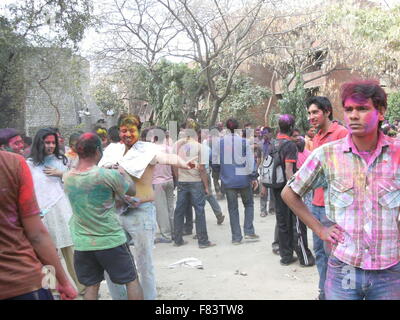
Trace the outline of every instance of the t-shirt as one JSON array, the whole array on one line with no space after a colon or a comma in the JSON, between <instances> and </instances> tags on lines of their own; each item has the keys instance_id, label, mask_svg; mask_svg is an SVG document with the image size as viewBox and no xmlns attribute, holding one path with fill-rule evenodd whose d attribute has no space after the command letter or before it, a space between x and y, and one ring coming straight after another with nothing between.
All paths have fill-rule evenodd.
<instances>
[{"instance_id":1,"label":"t-shirt","mask_svg":"<svg viewBox=\"0 0 400 320\"><path fill-rule=\"evenodd\" d=\"M92 169L84 172L79 172L72 170L64 175L64 182L65 190L70 200L73 211L73 215L69 223L73 242L76 250L81 251L88 251L109 249L119 246L127 241L124 231L119 222L115 205L115 199L117 195L122 198L129 188L129 184L120 174L117 170L100 168L95 165Z\"/></svg>"},{"instance_id":2,"label":"t-shirt","mask_svg":"<svg viewBox=\"0 0 400 320\"><path fill-rule=\"evenodd\" d=\"M304 148L303 152L298 152L298 157L296 165L296 169L298 170L303 164L311 153L309 150L305 149Z\"/></svg>"},{"instance_id":3,"label":"t-shirt","mask_svg":"<svg viewBox=\"0 0 400 320\"><path fill-rule=\"evenodd\" d=\"M296 164L297 160L297 149L296 145L291 139L289 136L282 134L278 134L277 137L278 140L288 140L291 142L281 142L280 152L281 158L284 163L291 163Z\"/></svg>"},{"instance_id":4,"label":"t-shirt","mask_svg":"<svg viewBox=\"0 0 400 320\"><path fill-rule=\"evenodd\" d=\"M203 159L204 152L202 145L193 139L188 139L184 138L179 140L174 147L174 151L185 161L189 161L196 157L194 160L197 164L201 164L206 165L209 161L209 159ZM200 172L197 165L194 169L184 169L178 168L178 182L201 182Z\"/></svg>"},{"instance_id":5,"label":"t-shirt","mask_svg":"<svg viewBox=\"0 0 400 320\"><path fill-rule=\"evenodd\" d=\"M28 166L22 156L7 152L0 151L0 261L0 300L17 296L37 290L42 287L41 283L43 276L42 271L42 264L37 257L31 244L25 234L21 219L37 215L40 213L34 192L32 177Z\"/></svg>"},{"instance_id":6,"label":"t-shirt","mask_svg":"<svg viewBox=\"0 0 400 320\"><path fill-rule=\"evenodd\" d=\"M152 184L159 184L171 181L173 180L172 170L171 165L157 164L154 167ZM165 144L161 146L161 150L166 153L170 154L172 151L172 147L169 146Z\"/></svg>"}]
</instances>

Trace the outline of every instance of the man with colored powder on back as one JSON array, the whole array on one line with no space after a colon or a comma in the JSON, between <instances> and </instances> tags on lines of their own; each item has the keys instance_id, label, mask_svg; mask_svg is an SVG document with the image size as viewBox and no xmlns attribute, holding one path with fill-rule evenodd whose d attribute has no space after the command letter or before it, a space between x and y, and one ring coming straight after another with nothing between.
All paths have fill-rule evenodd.
<instances>
[{"instance_id":1,"label":"man with colored powder on back","mask_svg":"<svg viewBox=\"0 0 400 320\"><path fill-rule=\"evenodd\" d=\"M75 268L79 282L86 285L85 300L97 300L100 284L104 279L104 270L108 273L109 277L116 283L126 286L128 300L142 300L142 292L137 277L134 261L128 246L125 233L119 222L115 206L117 197L122 198L126 195L135 195L135 187L128 175L121 167L117 170L109 170L96 166L102 155L101 139L95 134L90 132L81 135L76 144L76 148L79 158L77 166L64 175L65 189L71 203L74 213L70 221L71 234L75 246L74 259Z\"/></svg>"},{"instance_id":2,"label":"man with colored powder on back","mask_svg":"<svg viewBox=\"0 0 400 320\"><path fill-rule=\"evenodd\" d=\"M186 162L176 155L161 152L158 146L150 142L139 141L141 125L142 125L139 117L135 115L122 115L119 120L118 123L122 144L118 144L110 145L104 153L103 157L99 163L99 166L110 167L120 166L124 168L135 183L136 187L136 196L131 201L125 212L119 217L125 230L131 236L134 243L134 255L145 300L152 300L157 296L152 253L156 228L156 215L154 203L154 191L152 185L153 172L155 164L165 164L187 169L193 168L192 162Z\"/></svg>"},{"instance_id":3,"label":"man with colored powder on back","mask_svg":"<svg viewBox=\"0 0 400 320\"><path fill-rule=\"evenodd\" d=\"M342 85L341 99L344 110L344 118L350 134L342 139L323 146L314 151L284 189L282 193L283 199L302 220L324 241L330 241L332 248L328 263L325 286L325 295L327 299L352 300L377 300L400 299L400 239L399 222L400 200L400 141L393 139L382 134L379 129L387 107L387 95L376 80L359 80ZM307 208L301 198L306 192L321 186L324 190L327 218L334 224L329 227L324 226Z\"/></svg>"},{"instance_id":4,"label":"man with colored powder on back","mask_svg":"<svg viewBox=\"0 0 400 320\"><path fill-rule=\"evenodd\" d=\"M309 99L306 104L311 126L318 130L316 135L313 138L313 150L325 144L345 137L348 133L347 129L336 122L333 122L333 113L332 106L328 98L321 96L316 96ZM329 250L328 246L313 232L313 247L316 258L316 263L319 275L319 291L318 300L325 300L324 291L324 287ZM319 221L329 227L330 223L327 219L325 212L324 193L322 187L314 191L312 206L312 212Z\"/></svg>"}]
</instances>

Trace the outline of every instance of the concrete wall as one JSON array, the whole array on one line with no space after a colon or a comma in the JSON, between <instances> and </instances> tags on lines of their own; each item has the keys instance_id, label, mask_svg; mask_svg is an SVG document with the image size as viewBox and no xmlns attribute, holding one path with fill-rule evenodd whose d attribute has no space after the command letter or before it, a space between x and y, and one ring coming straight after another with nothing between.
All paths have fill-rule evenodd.
<instances>
[{"instance_id":1,"label":"concrete wall","mask_svg":"<svg viewBox=\"0 0 400 320\"><path fill-rule=\"evenodd\" d=\"M19 124L17 128L30 136L34 136L38 129L49 126L57 126L65 137L76 130L88 131L97 120L105 117L99 109L90 95L90 63L81 57L72 54L70 50L47 48L27 48L22 58L23 82L24 84L20 94L22 98L20 108L21 112L15 116L21 121L14 121ZM80 121L78 115L78 110L88 108L91 115Z\"/></svg>"}]
</instances>

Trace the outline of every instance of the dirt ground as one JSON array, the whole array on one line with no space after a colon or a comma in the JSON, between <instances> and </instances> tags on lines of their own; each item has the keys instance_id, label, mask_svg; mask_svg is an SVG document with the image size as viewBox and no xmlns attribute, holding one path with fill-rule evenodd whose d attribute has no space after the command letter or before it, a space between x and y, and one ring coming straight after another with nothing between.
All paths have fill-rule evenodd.
<instances>
[{"instance_id":1,"label":"dirt ground","mask_svg":"<svg viewBox=\"0 0 400 320\"><path fill-rule=\"evenodd\" d=\"M305 268L300 266L298 262L288 266L280 266L279 261L279 256L273 254L271 248L276 218L273 214L266 217L260 217L259 197L255 197L255 211L254 224L256 233L260 236L260 240L256 242L245 242L236 246L231 244L231 235L226 200L219 201L226 218L222 225L217 225L215 217L208 203L206 205L206 216L209 239L218 245L205 249L199 249L196 240L191 236L184 236L189 243L181 247L175 247L171 244L155 244L154 259L158 296L158 300L254 300L313 300L317 297L318 277L316 266ZM168 266L185 258L195 258L201 261L203 269L192 268L180 265L174 268ZM111 300L105 281L101 283L100 300ZM243 207L239 201L240 219L243 224ZM312 249L312 234L309 229L308 236L310 249Z\"/></svg>"}]
</instances>

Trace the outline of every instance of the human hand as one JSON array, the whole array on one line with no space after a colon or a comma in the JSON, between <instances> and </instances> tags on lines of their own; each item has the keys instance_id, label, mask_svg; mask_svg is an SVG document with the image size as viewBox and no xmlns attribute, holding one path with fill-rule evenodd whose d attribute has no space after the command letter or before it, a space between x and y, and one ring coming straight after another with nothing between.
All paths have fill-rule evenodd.
<instances>
[{"instance_id":1,"label":"human hand","mask_svg":"<svg viewBox=\"0 0 400 320\"><path fill-rule=\"evenodd\" d=\"M61 173L61 171L54 168L48 167L45 166L45 169L42 171L48 176L53 176L62 177L63 173L62 171Z\"/></svg>"},{"instance_id":2,"label":"human hand","mask_svg":"<svg viewBox=\"0 0 400 320\"><path fill-rule=\"evenodd\" d=\"M252 185L253 191L257 189L258 185L258 181L257 180L253 180L252 183Z\"/></svg>"},{"instance_id":3,"label":"human hand","mask_svg":"<svg viewBox=\"0 0 400 320\"><path fill-rule=\"evenodd\" d=\"M58 284L57 286L57 290L60 294L61 299L64 300L72 300L76 298L78 294L76 290L72 287L70 283L68 281L68 283L64 285Z\"/></svg>"},{"instance_id":4,"label":"human hand","mask_svg":"<svg viewBox=\"0 0 400 320\"><path fill-rule=\"evenodd\" d=\"M208 195L209 195L209 190L207 186L205 189L205 194Z\"/></svg>"},{"instance_id":5,"label":"human hand","mask_svg":"<svg viewBox=\"0 0 400 320\"><path fill-rule=\"evenodd\" d=\"M343 243L344 241L344 234L343 236L344 230L338 225L336 224L329 227L322 227L321 232L320 230L319 236L321 240L326 241L332 244L337 244L338 242Z\"/></svg>"},{"instance_id":6,"label":"human hand","mask_svg":"<svg viewBox=\"0 0 400 320\"><path fill-rule=\"evenodd\" d=\"M117 167L112 169L117 169L120 174L123 175L128 175L125 169L121 166L116 165L118 166Z\"/></svg>"},{"instance_id":7,"label":"human hand","mask_svg":"<svg viewBox=\"0 0 400 320\"><path fill-rule=\"evenodd\" d=\"M141 203L141 200L139 198L133 197L126 195L124 197L125 201L129 204L130 207L134 207L134 208L138 207Z\"/></svg>"},{"instance_id":8,"label":"human hand","mask_svg":"<svg viewBox=\"0 0 400 320\"><path fill-rule=\"evenodd\" d=\"M193 158L186 162L186 169L193 169L197 167L197 162L195 161L198 157L197 156Z\"/></svg>"},{"instance_id":9,"label":"human hand","mask_svg":"<svg viewBox=\"0 0 400 320\"><path fill-rule=\"evenodd\" d=\"M111 164L109 163L102 166L102 167L106 169L118 169L119 167L119 165L117 164Z\"/></svg>"}]
</instances>

